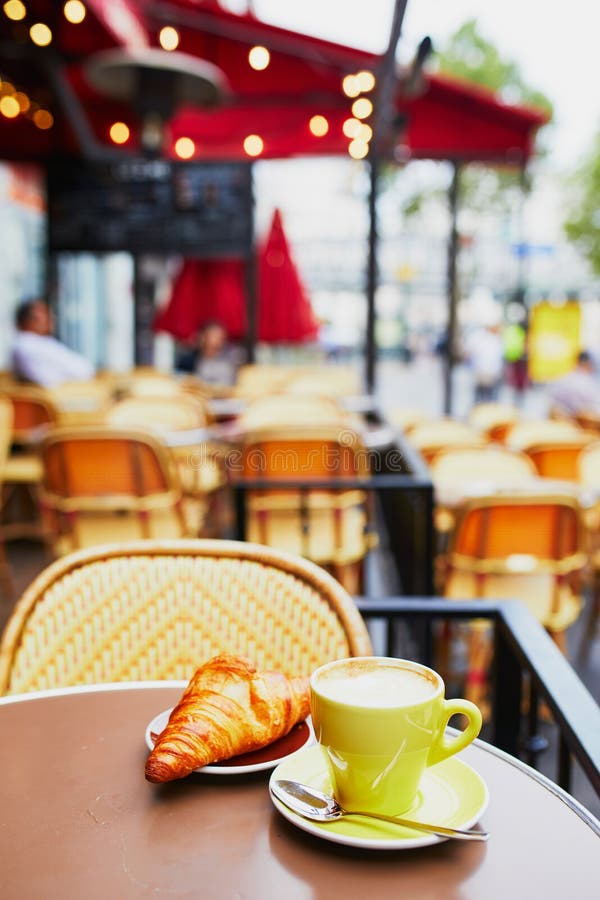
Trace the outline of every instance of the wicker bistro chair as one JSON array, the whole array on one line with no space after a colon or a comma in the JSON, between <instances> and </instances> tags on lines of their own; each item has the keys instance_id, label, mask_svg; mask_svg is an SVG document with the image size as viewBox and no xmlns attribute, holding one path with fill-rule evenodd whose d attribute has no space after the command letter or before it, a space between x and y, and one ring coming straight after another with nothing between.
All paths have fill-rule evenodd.
<instances>
[{"instance_id":1,"label":"wicker bistro chair","mask_svg":"<svg viewBox=\"0 0 600 900\"><path fill-rule=\"evenodd\" d=\"M13 412L12 404L8 398L0 396L0 492L2 491L4 472L10 448L10 444L12 432ZM0 584L3 588L7 596L13 597L14 591L10 567L6 556L4 542L2 533L0 530Z\"/></svg>"},{"instance_id":2,"label":"wicker bistro chair","mask_svg":"<svg viewBox=\"0 0 600 900\"><path fill-rule=\"evenodd\" d=\"M524 451L533 462L540 476L557 480L574 481L579 481L579 458L583 449L593 441L593 436L582 431L577 435L562 440L552 439L529 444L524 447Z\"/></svg>"},{"instance_id":3,"label":"wicker bistro chair","mask_svg":"<svg viewBox=\"0 0 600 900\"><path fill-rule=\"evenodd\" d=\"M408 441L418 450L428 464L432 463L436 456L449 446L460 447L465 449L480 447L486 445L486 440L484 436L469 425L447 418L424 422L415 426L407 437Z\"/></svg>"},{"instance_id":4,"label":"wicker bistro chair","mask_svg":"<svg viewBox=\"0 0 600 900\"><path fill-rule=\"evenodd\" d=\"M113 392L110 382L105 378L96 378L84 381L64 383L48 390L48 395L57 411L57 424L63 426L99 425L103 423L112 402Z\"/></svg>"},{"instance_id":5,"label":"wicker bistro chair","mask_svg":"<svg viewBox=\"0 0 600 900\"><path fill-rule=\"evenodd\" d=\"M594 636L600 620L600 439L588 444L580 453L577 461L578 481L583 490L590 493L590 505L585 511L585 518L588 530L592 600L590 614L583 636L583 649L587 650Z\"/></svg>"},{"instance_id":6,"label":"wicker bistro chair","mask_svg":"<svg viewBox=\"0 0 600 900\"><path fill-rule=\"evenodd\" d=\"M197 667L215 654L226 652L247 655L261 668L282 670L289 675L308 675L315 667L333 659L372 653L367 629L350 596L329 574L306 560L263 546L231 541L180 540L163 542L143 541L92 548L65 556L41 573L20 599L6 627L0 649L0 693L13 693L99 682L189 678Z\"/></svg>"},{"instance_id":7,"label":"wicker bistro chair","mask_svg":"<svg viewBox=\"0 0 600 900\"><path fill-rule=\"evenodd\" d=\"M363 563L366 556L377 540L370 526L372 518L370 507L371 499L365 490L343 489L343 479L369 478L367 453L356 433L345 426L303 425L295 428L263 429L246 434L241 469L245 479L271 480L273 489L247 491L246 534L247 539L302 555L329 569L351 593L359 593L362 588ZM332 490L284 490L275 488L277 481L316 480L331 480Z\"/></svg>"},{"instance_id":8,"label":"wicker bistro chair","mask_svg":"<svg viewBox=\"0 0 600 900\"><path fill-rule=\"evenodd\" d=\"M348 421L348 414L340 408L332 397L281 393L279 394L269 394L251 401L239 417L238 422L239 428L244 432L251 432L259 429L288 427L293 428L299 425L314 426L320 424L327 426L336 423L342 424Z\"/></svg>"},{"instance_id":9,"label":"wicker bistro chair","mask_svg":"<svg viewBox=\"0 0 600 900\"><path fill-rule=\"evenodd\" d=\"M144 395L128 397L115 404L107 416L107 422L112 425L144 428L169 439L170 451L176 462L188 519L195 522L191 532L198 536L208 523L219 526L221 498L218 494L226 484L223 455L218 444L206 439L206 435L198 432L213 424L213 417L206 399L183 392L177 395L152 397Z\"/></svg>"},{"instance_id":10,"label":"wicker bistro chair","mask_svg":"<svg viewBox=\"0 0 600 900\"><path fill-rule=\"evenodd\" d=\"M183 513L181 490L174 464L167 449L149 433L116 428L89 427L76 429L64 428L53 430L42 444L41 453L44 471L41 493L42 511L53 552L58 555L80 548L119 539L184 537L188 533Z\"/></svg>"},{"instance_id":11,"label":"wicker bistro chair","mask_svg":"<svg viewBox=\"0 0 600 900\"><path fill-rule=\"evenodd\" d=\"M490 442L504 443L507 434L514 425L519 422L521 415L518 408L509 404L491 402L476 404L470 411L468 420L470 425L484 434Z\"/></svg>"},{"instance_id":12,"label":"wicker bistro chair","mask_svg":"<svg viewBox=\"0 0 600 900\"><path fill-rule=\"evenodd\" d=\"M2 526L4 539L30 537L39 539L44 536L39 515L39 491L43 470L39 454L39 441L44 432L55 424L58 418L58 413L49 393L35 386L10 384L3 389L2 396L9 400L13 410L12 423L11 450L5 463L3 477L2 509L6 514L7 521Z\"/></svg>"},{"instance_id":13,"label":"wicker bistro chair","mask_svg":"<svg viewBox=\"0 0 600 900\"><path fill-rule=\"evenodd\" d=\"M587 563L584 528L580 506L574 495L567 493L548 493L524 488L490 496L471 498L460 508L455 529L450 539L444 595L453 599L486 598L516 598L521 600L544 626L562 651L566 654L566 631L578 617L583 604L580 592L581 575ZM485 683L491 655L487 626L474 622L469 629L467 688L468 697L478 703Z\"/></svg>"}]
</instances>

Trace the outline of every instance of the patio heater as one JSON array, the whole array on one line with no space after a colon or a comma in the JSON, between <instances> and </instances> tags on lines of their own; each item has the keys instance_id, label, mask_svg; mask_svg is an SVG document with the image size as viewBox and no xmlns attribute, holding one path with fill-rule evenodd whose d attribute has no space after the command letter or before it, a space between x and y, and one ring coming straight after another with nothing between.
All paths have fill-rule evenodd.
<instances>
[{"instance_id":1,"label":"patio heater","mask_svg":"<svg viewBox=\"0 0 600 900\"><path fill-rule=\"evenodd\" d=\"M209 62L181 52L164 52L161 48L138 47L132 48L120 48L97 53L88 60L85 67L86 76L92 86L100 93L111 98L131 104L141 121L141 147L146 156L155 157L161 154L164 146L166 125L178 108L184 104L210 109L223 102L228 90L227 78L220 68Z\"/></svg>"}]
</instances>

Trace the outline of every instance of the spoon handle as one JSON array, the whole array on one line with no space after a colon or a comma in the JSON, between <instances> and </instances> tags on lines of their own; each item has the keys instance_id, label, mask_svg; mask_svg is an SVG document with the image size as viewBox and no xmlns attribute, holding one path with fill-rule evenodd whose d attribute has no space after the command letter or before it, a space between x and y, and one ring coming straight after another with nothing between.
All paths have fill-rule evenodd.
<instances>
[{"instance_id":1,"label":"spoon handle","mask_svg":"<svg viewBox=\"0 0 600 900\"><path fill-rule=\"evenodd\" d=\"M484 831L455 829L449 827L413 821L400 817L395 817L374 812L370 812L353 810L344 810L343 814L347 816L363 816L388 822L406 827L429 832L442 836L463 840L487 841L489 837L489 833Z\"/></svg>"}]
</instances>

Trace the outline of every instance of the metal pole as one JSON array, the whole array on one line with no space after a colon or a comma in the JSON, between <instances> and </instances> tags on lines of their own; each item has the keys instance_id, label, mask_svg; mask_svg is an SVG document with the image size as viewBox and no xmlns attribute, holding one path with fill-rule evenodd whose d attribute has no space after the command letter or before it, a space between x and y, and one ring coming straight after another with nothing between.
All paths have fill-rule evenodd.
<instances>
[{"instance_id":1,"label":"metal pole","mask_svg":"<svg viewBox=\"0 0 600 900\"><path fill-rule=\"evenodd\" d=\"M460 175L461 168L459 161L454 161L452 178L448 194L450 217L450 230L448 244L447 279L448 317L444 382L444 413L449 416L452 411L452 380L453 370L456 359L455 353L458 297L457 264L459 245L459 237L457 224L459 201Z\"/></svg>"},{"instance_id":2,"label":"metal pole","mask_svg":"<svg viewBox=\"0 0 600 900\"><path fill-rule=\"evenodd\" d=\"M250 214L250 244L246 258L245 267L246 303L247 325L245 345L246 345L247 363L254 363L256 356L256 345L258 337L258 306L259 302L257 278L257 270L255 238L255 219L254 182L253 178L254 170L252 163L248 163L252 197Z\"/></svg>"},{"instance_id":3,"label":"metal pole","mask_svg":"<svg viewBox=\"0 0 600 900\"><path fill-rule=\"evenodd\" d=\"M365 346L365 380L368 393L373 393L375 386L375 375L377 356L375 333L376 315L375 298L377 282L377 247L378 243L376 206L379 171L380 165L379 158L373 154L370 159L370 187L368 204L369 210L369 225L366 292L367 308Z\"/></svg>"}]
</instances>

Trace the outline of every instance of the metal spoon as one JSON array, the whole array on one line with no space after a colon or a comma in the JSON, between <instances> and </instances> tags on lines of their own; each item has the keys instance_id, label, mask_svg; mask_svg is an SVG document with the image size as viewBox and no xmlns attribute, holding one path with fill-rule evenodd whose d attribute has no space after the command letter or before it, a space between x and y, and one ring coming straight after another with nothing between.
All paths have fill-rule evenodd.
<instances>
[{"instance_id":1,"label":"metal spoon","mask_svg":"<svg viewBox=\"0 0 600 900\"><path fill-rule=\"evenodd\" d=\"M335 799L307 785L289 780L276 780L269 785L273 795L288 808L307 819L322 822L331 821L346 816L363 816L388 822L406 827L433 833L439 836L463 840L488 841L489 832L474 830L464 830L429 824L378 813L344 809Z\"/></svg>"}]
</instances>

